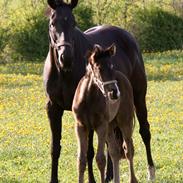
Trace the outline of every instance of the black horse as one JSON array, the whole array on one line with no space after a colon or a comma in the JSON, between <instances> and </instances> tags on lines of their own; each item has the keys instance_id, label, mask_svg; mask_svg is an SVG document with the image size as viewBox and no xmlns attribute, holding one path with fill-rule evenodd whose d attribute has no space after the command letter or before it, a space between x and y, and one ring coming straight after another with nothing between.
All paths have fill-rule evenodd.
<instances>
[{"instance_id":1,"label":"black horse","mask_svg":"<svg viewBox=\"0 0 183 183\"><path fill-rule=\"evenodd\" d=\"M132 84L134 95L134 105L135 103L137 117L140 124L140 133L146 148L148 167L149 179L154 179L155 175L155 169L151 154L150 140L151 136L149 126L147 119L147 113L145 97L146 96L147 84L146 76L142 56L135 40L129 33L122 29L112 26L98 26L90 29L83 33L76 26L75 19L71 10L77 6L78 0L71 0L71 4L67 4L60 0L48 0L48 3L51 9L49 15L50 19L49 26L49 39L50 37L49 51L45 62L44 71L44 82L48 100L47 107L47 112L50 123L50 126L52 134L52 143L51 150L52 162L51 183L55 183L58 182L58 162L61 149L60 140L61 142L62 124L61 120L64 110L71 110L75 90L82 76L84 75L87 62L85 58L87 51L92 49L94 44L100 44L103 48L107 47L113 43L115 43L117 48L116 54L112 59L113 64L115 69L126 75ZM95 181L93 174L92 165L94 153L93 146L93 131L89 132L88 144L89 144L87 157L88 161L89 182L94 183ZM109 157L106 176L106 182L112 179L112 164Z\"/></svg>"}]
</instances>

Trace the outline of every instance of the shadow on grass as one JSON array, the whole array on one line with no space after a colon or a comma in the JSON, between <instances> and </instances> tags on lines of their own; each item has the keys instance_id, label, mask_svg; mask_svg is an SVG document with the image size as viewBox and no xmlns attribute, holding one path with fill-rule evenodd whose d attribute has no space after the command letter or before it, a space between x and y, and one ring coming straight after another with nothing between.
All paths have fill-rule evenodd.
<instances>
[{"instance_id":1,"label":"shadow on grass","mask_svg":"<svg viewBox=\"0 0 183 183\"><path fill-rule=\"evenodd\" d=\"M14 178L13 179L9 178L0 178L0 182L3 183L20 183L21 181Z\"/></svg>"},{"instance_id":2,"label":"shadow on grass","mask_svg":"<svg viewBox=\"0 0 183 183\"><path fill-rule=\"evenodd\" d=\"M43 62L41 63L32 62L28 62L22 61L24 62L10 63L4 64L0 64L0 73L3 74L14 74L29 75L27 74L36 75L42 75L43 71Z\"/></svg>"},{"instance_id":3,"label":"shadow on grass","mask_svg":"<svg viewBox=\"0 0 183 183\"><path fill-rule=\"evenodd\" d=\"M183 80L183 75L181 76L176 76L172 74L173 75L168 74L160 75L155 75L147 74L147 77L148 81L179 81Z\"/></svg>"},{"instance_id":4,"label":"shadow on grass","mask_svg":"<svg viewBox=\"0 0 183 183\"><path fill-rule=\"evenodd\" d=\"M6 83L0 83L1 87L5 87L6 89L10 89L23 88L31 88L29 87L33 86L33 84L29 82L23 84L19 83L14 83L16 84L10 83L12 84Z\"/></svg>"}]
</instances>

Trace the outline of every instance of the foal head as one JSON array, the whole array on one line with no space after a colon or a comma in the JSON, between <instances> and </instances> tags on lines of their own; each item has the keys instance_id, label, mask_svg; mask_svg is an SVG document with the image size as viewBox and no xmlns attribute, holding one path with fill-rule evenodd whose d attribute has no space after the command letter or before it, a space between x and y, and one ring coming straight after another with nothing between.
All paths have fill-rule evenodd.
<instances>
[{"instance_id":1,"label":"foal head","mask_svg":"<svg viewBox=\"0 0 183 183\"><path fill-rule=\"evenodd\" d=\"M50 43L53 49L55 50L57 59L56 59L60 68L67 70L70 70L72 66L74 47L73 36L74 30L76 23L75 24L75 19L72 13L72 9L77 6L78 0L71 0L71 3L69 4L64 3L62 0L48 0L48 3L51 8L50 18L49 27L49 31Z\"/></svg>"},{"instance_id":2,"label":"foal head","mask_svg":"<svg viewBox=\"0 0 183 183\"><path fill-rule=\"evenodd\" d=\"M120 92L117 84L117 80L115 80L115 70L113 69L113 65L111 59L111 57L115 55L116 51L116 47L114 44L109 47L105 49L98 45L95 45L92 52L89 53L88 60L88 70L90 70L92 74L94 83L97 85L105 97L108 97L113 100L118 99L120 96Z\"/></svg>"}]
</instances>

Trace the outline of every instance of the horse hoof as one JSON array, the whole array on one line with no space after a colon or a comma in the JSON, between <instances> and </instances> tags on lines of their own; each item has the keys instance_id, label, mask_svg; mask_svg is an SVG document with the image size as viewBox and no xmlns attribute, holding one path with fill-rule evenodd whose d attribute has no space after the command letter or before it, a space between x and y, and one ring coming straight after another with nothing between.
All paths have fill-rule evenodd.
<instances>
[{"instance_id":1,"label":"horse hoof","mask_svg":"<svg viewBox=\"0 0 183 183\"><path fill-rule=\"evenodd\" d=\"M58 183L60 181L56 180L52 180L48 183Z\"/></svg>"},{"instance_id":2,"label":"horse hoof","mask_svg":"<svg viewBox=\"0 0 183 183\"><path fill-rule=\"evenodd\" d=\"M106 177L105 182L105 183L109 183L112 179L112 177Z\"/></svg>"},{"instance_id":3,"label":"horse hoof","mask_svg":"<svg viewBox=\"0 0 183 183\"><path fill-rule=\"evenodd\" d=\"M148 181L155 181L155 167L153 166L149 166L148 169Z\"/></svg>"}]
</instances>

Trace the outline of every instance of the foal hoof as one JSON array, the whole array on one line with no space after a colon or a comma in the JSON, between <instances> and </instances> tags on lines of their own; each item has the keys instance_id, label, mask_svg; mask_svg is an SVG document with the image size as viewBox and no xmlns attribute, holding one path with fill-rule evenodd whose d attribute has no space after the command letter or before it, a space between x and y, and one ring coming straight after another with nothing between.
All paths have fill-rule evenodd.
<instances>
[{"instance_id":1,"label":"foal hoof","mask_svg":"<svg viewBox=\"0 0 183 183\"><path fill-rule=\"evenodd\" d=\"M89 180L88 183L95 183L97 182L93 179L94 180Z\"/></svg>"},{"instance_id":2,"label":"foal hoof","mask_svg":"<svg viewBox=\"0 0 183 183\"><path fill-rule=\"evenodd\" d=\"M105 183L110 183L108 182L112 181L113 178L111 177L106 177L105 179Z\"/></svg>"},{"instance_id":3,"label":"foal hoof","mask_svg":"<svg viewBox=\"0 0 183 183\"><path fill-rule=\"evenodd\" d=\"M148 181L155 181L155 167L153 166L149 166L148 169Z\"/></svg>"},{"instance_id":4,"label":"foal hoof","mask_svg":"<svg viewBox=\"0 0 183 183\"><path fill-rule=\"evenodd\" d=\"M93 176L91 177L93 178L89 178L88 183L96 183L96 182Z\"/></svg>"}]
</instances>

